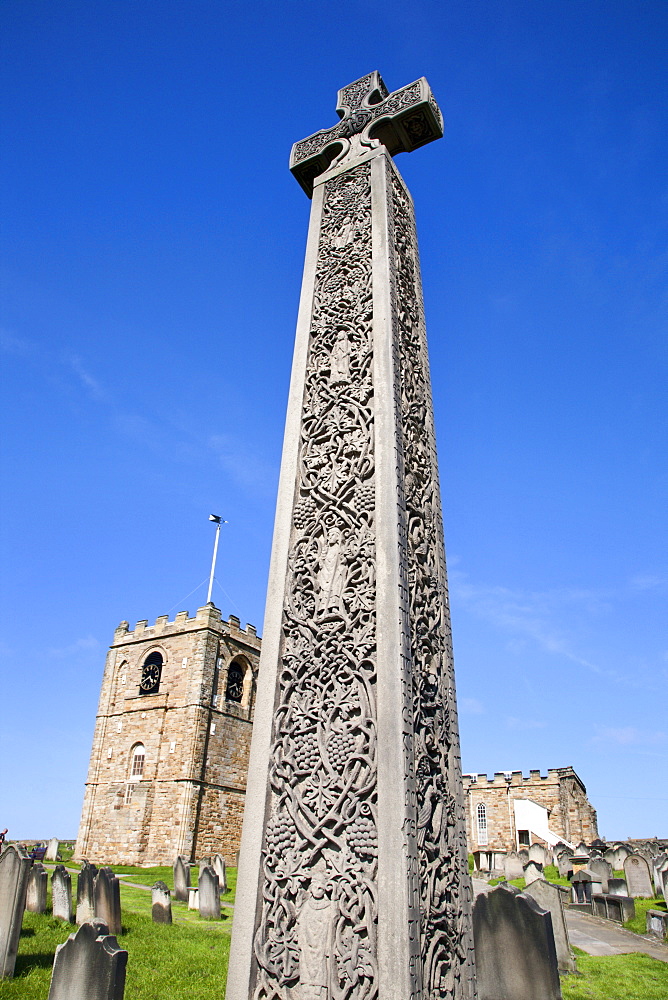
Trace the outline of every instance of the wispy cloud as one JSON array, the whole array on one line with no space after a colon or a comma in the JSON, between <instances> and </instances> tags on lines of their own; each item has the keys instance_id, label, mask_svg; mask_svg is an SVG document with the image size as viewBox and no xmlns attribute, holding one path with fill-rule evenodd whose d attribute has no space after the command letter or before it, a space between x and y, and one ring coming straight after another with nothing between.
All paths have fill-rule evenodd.
<instances>
[{"instance_id":1,"label":"wispy cloud","mask_svg":"<svg viewBox=\"0 0 668 1000\"><path fill-rule=\"evenodd\" d=\"M643 591L661 588L665 586L667 582L665 578L655 574L648 573L646 574L640 574L635 576L630 580L630 584L633 589Z\"/></svg>"},{"instance_id":2,"label":"wispy cloud","mask_svg":"<svg viewBox=\"0 0 668 1000\"><path fill-rule=\"evenodd\" d=\"M526 718L521 718L512 716L508 716L505 720L506 728L513 730L518 730L522 731L540 729L545 728L547 724L544 721Z\"/></svg>"},{"instance_id":3,"label":"wispy cloud","mask_svg":"<svg viewBox=\"0 0 668 1000\"><path fill-rule=\"evenodd\" d=\"M464 698L458 698L458 705L460 713L464 714L475 715L484 714L486 710L483 704L478 699L474 698L462 697Z\"/></svg>"},{"instance_id":4,"label":"wispy cloud","mask_svg":"<svg viewBox=\"0 0 668 1000\"><path fill-rule=\"evenodd\" d=\"M74 355L69 358L67 362L91 397L95 400L100 402L108 400L108 395L98 380L93 377L86 369L78 356Z\"/></svg>"},{"instance_id":5,"label":"wispy cloud","mask_svg":"<svg viewBox=\"0 0 668 1000\"><path fill-rule=\"evenodd\" d=\"M47 650L47 655L52 658L59 659L70 658L85 653L98 652L100 645L99 641L93 636L87 636L79 638L72 643L64 647L53 647Z\"/></svg>"},{"instance_id":6,"label":"wispy cloud","mask_svg":"<svg viewBox=\"0 0 668 1000\"><path fill-rule=\"evenodd\" d=\"M668 746L668 734L664 731L656 731L641 729L632 726L604 727L599 726L591 740L594 745L611 745L623 747L659 747Z\"/></svg>"},{"instance_id":7,"label":"wispy cloud","mask_svg":"<svg viewBox=\"0 0 668 1000\"><path fill-rule=\"evenodd\" d=\"M36 352L36 345L29 341L16 336L5 329L0 329L0 348L4 353L18 357L30 356Z\"/></svg>"}]
</instances>

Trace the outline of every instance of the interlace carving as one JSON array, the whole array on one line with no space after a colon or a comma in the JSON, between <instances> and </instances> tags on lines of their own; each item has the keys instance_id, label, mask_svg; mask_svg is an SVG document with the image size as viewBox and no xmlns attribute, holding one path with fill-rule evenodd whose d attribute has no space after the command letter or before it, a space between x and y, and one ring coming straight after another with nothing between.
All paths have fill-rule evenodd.
<instances>
[{"instance_id":1,"label":"interlace carving","mask_svg":"<svg viewBox=\"0 0 668 1000\"><path fill-rule=\"evenodd\" d=\"M394 264L396 285L401 394L401 414L406 514L409 611L413 702L414 750L417 808L417 839L420 897L423 997L427 1000L474 997L472 976L473 958L464 817L461 780L450 623L430 383L417 245L412 206L402 183L389 164L394 226Z\"/></svg>"},{"instance_id":2,"label":"interlace carving","mask_svg":"<svg viewBox=\"0 0 668 1000\"><path fill-rule=\"evenodd\" d=\"M259 1000L372 1000L377 994L376 953L376 871L377 863L374 473L372 357L371 222L370 166L366 163L329 181L325 189L302 417L301 448L283 616L279 690L275 712L269 776L271 799L263 853L262 908L254 942L257 965L254 996Z\"/></svg>"}]
</instances>

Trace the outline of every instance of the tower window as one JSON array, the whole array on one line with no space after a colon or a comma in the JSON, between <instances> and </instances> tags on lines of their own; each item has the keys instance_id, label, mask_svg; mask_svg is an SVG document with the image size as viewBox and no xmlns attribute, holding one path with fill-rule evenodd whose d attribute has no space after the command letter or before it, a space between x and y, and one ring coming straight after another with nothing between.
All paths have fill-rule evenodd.
<instances>
[{"instance_id":1,"label":"tower window","mask_svg":"<svg viewBox=\"0 0 668 1000\"><path fill-rule=\"evenodd\" d=\"M477 807L477 822L478 834L477 838L478 844L483 846L488 844L487 817L486 806L481 802Z\"/></svg>"},{"instance_id":2,"label":"tower window","mask_svg":"<svg viewBox=\"0 0 668 1000\"><path fill-rule=\"evenodd\" d=\"M163 661L162 655L158 652L152 652L146 659L142 668L142 675L140 683L140 694L153 694L158 692L160 684Z\"/></svg>"},{"instance_id":3,"label":"tower window","mask_svg":"<svg viewBox=\"0 0 668 1000\"><path fill-rule=\"evenodd\" d=\"M142 777L144 772L145 756L145 747L141 744L137 744L133 750L131 768L131 777Z\"/></svg>"},{"instance_id":4,"label":"tower window","mask_svg":"<svg viewBox=\"0 0 668 1000\"><path fill-rule=\"evenodd\" d=\"M243 684L244 674L241 665L234 661L230 666L228 672L226 695L226 700L238 703L241 703L243 694Z\"/></svg>"},{"instance_id":5,"label":"tower window","mask_svg":"<svg viewBox=\"0 0 668 1000\"><path fill-rule=\"evenodd\" d=\"M130 783L126 784L125 798L124 800L126 805L130 804L132 800L134 788L134 784Z\"/></svg>"}]
</instances>

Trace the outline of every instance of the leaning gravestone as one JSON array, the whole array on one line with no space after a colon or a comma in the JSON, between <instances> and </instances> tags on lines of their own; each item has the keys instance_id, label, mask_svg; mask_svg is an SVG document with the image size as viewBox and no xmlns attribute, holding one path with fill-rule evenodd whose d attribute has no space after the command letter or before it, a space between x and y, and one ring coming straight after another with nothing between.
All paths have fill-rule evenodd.
<instances>
[{"instance_id":1,"label":"leaning gravestone","mask_svg":"<svg viewBox=\"0 0 668 1000\"><path fill-rule=\"evenodd\" d=\"M588 866L588 870L599 876L602 886L602 892L607 894L608 890L609 880L612 878L613 870L610 864L602 858L598 858L590 859Z\"/></svg>"},{"instance_id":2,"label":"leaning gravestone","mask_svg":"<svg viewBox=\"0 0 668 1000\"><path fill-rule=\"evenodd\" d=\"M52 874L51 884L52 894L52 913L54 918L60 919L73 923L71 878L70 874L63 865L57 865Z\"/></svg>"},{"instance_id":3,"label":"leaning gravestone","mask_svg":"<svg viewBox=\"0 0 668 1000\"><path fill-rule=\"evenodd\" d=\"M103 921L113 934L120 934L122 930L121 915L120 890L119 880L110 868L102 868L95 877L94 884L94 895L95 917Z\"/></svg>"},{"instance_id":4,"label":"leaning gravestone","mask_svg":"<svg viewBox=\"0 0 668 1000\"><path fill-rule=\"evenodd\" d=\"M649 867L646 859L641 854L632 854L625 858L623 865L628 888L629 895L635 898L652 898L654 894L650 876Z\"/></svg>"},{"instance_id":5,"label":"leaning gravestone","mask_svg":"<svg viewBox=\"0 0 668 1000\"><path fill-rule=\"evenodd\" d=\"M568 888L554 885L542 878L534 881L523 890L525 894L529 895L545 910L549 911L551 915L559 972L577 972L575 958L571 948L564 912L564 904L568 902L570 894Z\"/></svg>"},{"instance_id":6,"label":"leaning gravestone","mask_svg":"<svg viewBox=\"0 0 668 1000\"><path fill-rule=\"evenodd\" d=\"M46 870L41 863L35 863L30 871L27 888L26 897L26 910L36 913L45 913L46 908L48 881L48 875Z\"/></svg>"},{"instance_id":7,"label":"leaning gravestone","mask_svg":"<svg viewBox=\"0 0 668 1000\"><path fill-rule=\"evenodd\" d=\"M212 866L217 875L218 875L221 895L226 893L228 889L226 874L226 864L224 859L221 854L216 854L213 858Z\"/></svg>"},{"instance_id":8,"label":"leaning gravestone","mask_svg":"<svg viewBox=\"0 0 668 1000\"><path fill-rule=\"evenodd\" d=\"M32 861L11 844L0 854L0 978L13 976L25 905L28 879Z\"/></svg>"},{"instance_id":9,"label":"leaning gravestone","mask_svg":"<svg viewBox=\"0 0 668 1000\"><path fill-rule=\"evenodd\" d=\"M95 918L95 904L94 881L98 871L97 867L94 864L84 861L78 875L77 886L76 924L80 925Z\"/></svg>"},{"instance_id":10,"label":"leaning gravestone","mask_svg":"<svg viewBox=\"0 0 668 1000\"><path fill-rule=\"evenodd\" d=\"M478 993L478 1000L561 1000L561 995L556 947L551 915L532 898L513 887L503 884L492 891L478 895L473 912L473 922Z\"/></svg>"},{"instance_id":11,"label":"leaning gravestone","mask_svg":"<svg viewBox=\"0 0 668 1000\"><path fill-rule=\"evenodd\" d=\"M530 861L525 865L523 867L523 872L526 884L528 885L535 880L543 877L543 865L534 861Z\"/></svg>"},{"instance_id":12,"label":"leaning gravestone","mask_svg":"<svg viewBox=\"0 0 668 1000\"><path fill-rule=\"evenodd\" d=\"M474 990L470 900L450 624L427 347L412 199L391 157L442 136L441 114L423 78L391 94L375 71L338 91L339 122L294 144L290 168L312 202L280 480L245 807L226 999L347 996L353 997L469 996Z\"/></svg>"},{"instance_id":13,"label":"leaning gravestone","mask_svg":"<svg viewBox=\"0 0 668 1000\"><path fill-rule=\"evenodd\" d=\"M50 861L58 861L59 841L56 837L49 840L45 856L45 860Z\"/></svg>"},{"instance_id":14,"label":"leaning gravestone","mask_svg":"<svg viewBox=\"0 0 668 1000\"><path fill-rule=\"evenodd\" d=\"M164 881L158 881L152 887L152 918L153 922L165 924L172 924L172 916L170 890Z\"/></svg>"},{"instance_id":15,"label":"leaning gravestone","mask_svg":"<svg viewBox=\"0 0 668 1000\"><path fill-rule=\"evenodd\" d=\"M115 937L109 934L109 930L103 921L97 919L82 924L75 934L71 934L67 940L56 949L48 1000L123 1000L128 952L119 948Z\"/></svg>"},{"instance_id":16,"label":"leaning gravestone","mask_svg":"<svg viewBox=\"0 0 668 1000\"><path fill-rule=\"evenodd\" d=\"M529 860L537 863L544 867L545 865L549 863L548 851L542 845L535 843L530 846L528 853L529 853Z\"/></svg>"},{"instance_id":17,"label":"leaning gravestone","mask_svg":"<svg viewBox=\"0 0 668 1000\"><path fill-rule=\"evenodd\" d=\"M524 867L521 859L516 852L509 852L504 859L504 878L509 881L514 879L518 879L524 877Z\"/></svg>"},{"instance_id":18,"label":"leaning gravestone","mask_svg":"<svg viewBox=\"0 0 668 1000\"><path fill-rule=\"evenodd\" d=\"M186 863L182 856L178 856L173 866L174 888L174 899L187 902L188 900L188 891L190 887L190 864Z\"/></svg>"},{"instance_id":19,"label":"leaning gravestone","mask_svg":"<svg viewBox=\"0 0 668 1000\"><path fill-rule=\"evenodd\" d=\"M200 873L198 884L198 906L200 916L205 919L220 919L220 890L218 877L213 868L209 866L205 866Z\"/></svg>"}]
</instances>

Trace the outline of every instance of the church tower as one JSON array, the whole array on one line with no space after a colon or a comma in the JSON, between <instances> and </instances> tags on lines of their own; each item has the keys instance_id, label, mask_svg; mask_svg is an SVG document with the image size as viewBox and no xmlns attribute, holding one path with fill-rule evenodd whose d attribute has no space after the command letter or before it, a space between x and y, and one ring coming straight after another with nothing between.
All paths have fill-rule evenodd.
<instances>
[{"instance_id":1,"label":"church tower","mask_svg":"<svg viewBox=\"0 0 668 1000\"><path fill-rule=\"evenodd\" d=\"M140 620L132 631L124 621L117 628L106 660L75 857L101 863L142 864L171 863L178 854L192 860L220 852L229 864L236 864L242 823L257 674L261 641L252 625L242 629L237 616L224 621L219 610L209 602L190 618L187 611L179 612L171 623L167 615L158 617L153 627Z\"/></svg>"}]
</instances>

